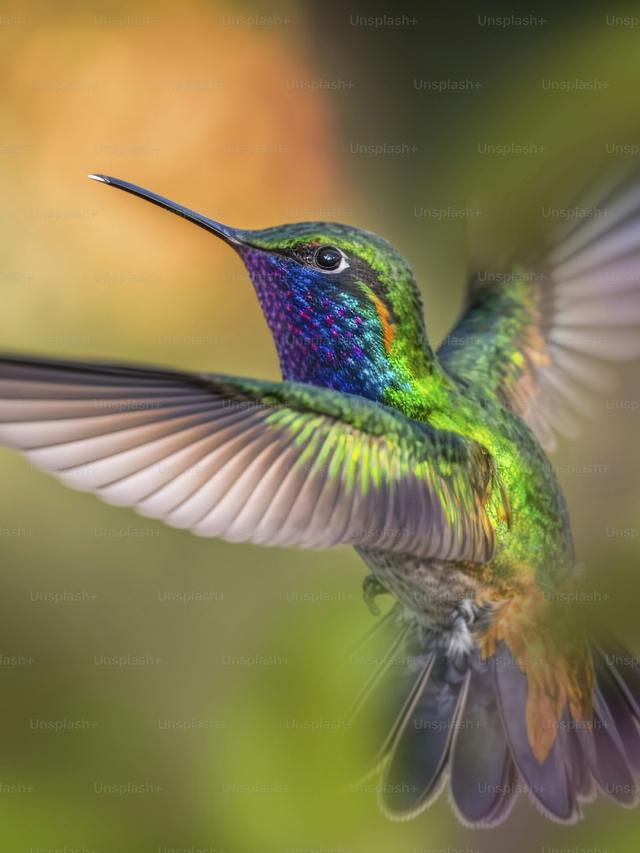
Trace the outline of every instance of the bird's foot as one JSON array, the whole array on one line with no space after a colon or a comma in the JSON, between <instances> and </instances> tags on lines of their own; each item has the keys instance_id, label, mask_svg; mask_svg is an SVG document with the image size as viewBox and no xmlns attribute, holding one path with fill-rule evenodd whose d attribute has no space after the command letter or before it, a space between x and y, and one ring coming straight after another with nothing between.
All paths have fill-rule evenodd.
<instances>
[{"instance_id":1,"label":"bird's foot","mask_svg":"<svg viewBox=\"0 0 640 853\"><path fill-rule=\"evenodd\" d=\"M470 628L476 620L478 612L478 608L472 600L468 599L462 599L454 610L453 619L454 624L460 620L462 620Z\"/></svg>"},{"instance_id":2,"label":"bird's foot","mask_svg":"<svg viewBox=\"0 0 640 853\"><path fill-rule=\"evenodd\" d=\"M385 594L389 594L389 592L379 580L374 575L370 574L364 577L362 588L364 601L372 615L376 616L380 615L380 609L374 600L379 596Z\"/></svg>"},{"instance_id":3,"label":"bird's foot","mask_svg":"<svg viewBox=\"0 0 640 853\"><path fill-rule=\"evenodd\" d=\"M464 662L474 650L474 640L470 629L476 620L477 610L473 602L468 599L463 599L452 612L451 631L449 636L448 655L455 661Z\"/></svg>"}]
</instances>

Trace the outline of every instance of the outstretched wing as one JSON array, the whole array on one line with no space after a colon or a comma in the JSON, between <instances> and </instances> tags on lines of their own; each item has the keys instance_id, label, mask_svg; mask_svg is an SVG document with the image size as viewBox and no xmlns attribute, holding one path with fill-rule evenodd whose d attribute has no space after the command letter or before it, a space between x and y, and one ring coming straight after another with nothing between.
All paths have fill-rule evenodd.
<instances>
[{"instance_id":1,"label":"outstretched wing","mask_svg":"<svg viewBox=\"0 0 640 853\"><path fill-rule=\"evenodd\" d=\"M481 274L471 280L466 311L437 353L446 370L463 381L479 387L516 411L526 420L546 449L555 447L555 431L571 438L579 434L579 417L593 410L593 394L604 390L611 385L611 372L602 362L627 360L640 356L640 185L634 184L622 192L615 191L591 207L576 207L573 223L557 236L555 247L533 268L516 267L504 274Z\"/></svg>"},{"instance_id":2,"label":"outstretched wing","mask_svg":"<svg viewBox=\"0 0 640 853\"><path fill-rule=\"evenodd\" d=\"M417 424L392 410L361 398L303 384L271 382L120 366L8 357L0 358L0 442L22 450L30 461L74 488L91 491L109 503L134 507L138 512L204 536L283 546L324 547L346 544L443 559L487 561L493 550L493 530L484 508L493 484L492 463L482 448L455 435Z\"/></svg>"}]
</instances>

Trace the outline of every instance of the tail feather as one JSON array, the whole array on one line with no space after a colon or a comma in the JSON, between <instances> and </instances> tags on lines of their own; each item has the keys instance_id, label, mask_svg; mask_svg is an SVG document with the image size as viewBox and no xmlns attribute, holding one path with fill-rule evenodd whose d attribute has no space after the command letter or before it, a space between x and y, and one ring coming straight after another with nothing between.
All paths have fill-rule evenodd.
<instances>
[{"instance_id":1,"label":"tail feather","mask_svg":"<svg viewBox=\"0 0 640 853\"><path fill-rule=\"evenodd\" d=\"M517 787L518 773L512 760L509 766L509 774L505 783L504 789L495 807L487 817L486 822L477 825L483 828L492 828L504 822L509 815L517 799L518 785Z\"/></svg>"},{"instance_id":2,"label":"tail feather","mask_svg":"<svg viewBox=\"0 0 640 853\"><path fill-rule=\"evenodd\" d=\"M526 712L528 689L527 677L521 670L505 643L500 643L491 661L500 717L513 760L519 772L523 785L533 802L549 817L560 822L573 823L578 815L575 793L571 784L571 775L568 769L569 755L566 733L560 724L557 730L555 740L545 760L541 763L534 754L527 731Z\"/></svg>"},{"instance_id":3,"label":"tail feather","mask_svg":"<svg viewBox=\"0 0 640 853\"><path fill-rule=\"evenodd\" d=\"M358 659L377 662L377 667L366 682L353 704L348 715L349 729L365 731L373 746L373 752L364 760L363 775L367 776L379 767L386 756L416 692L427 677L433 661L433 654L424 654L417 641L416 625L411 626L400 619L398 613L389 613L383 631L378 632L359 647Z\"/></svg>"},{"instance_id":4,"label":"tail feather","mask_svg":"<svg viewBox=\"0 0 640 853\"><path fill-rule=\"evenodd\" d=\"M398 618L394 627L402 646L396 645L359 699L353 722L373 726L380 739L368 770L386 761L381 790L381 808L392 819L409 819L433 802L448 780L451 805L461 823L482 829L495 826L506 820L519 792L526 792L537 808L552 820L571 824L582 816L581 806L595 798L598 790L625 807L637 804L635 775L640 773L640 671L631 655L616 641L591 644L593 668L593 708L588 720L573 720L567 705L559 719L553 721L555 736L544 761L539 760L530 744L527 726L528 679L504 641L497 644L492 655L483 660L477 646L463 651L444 637Z\"/></svg>"},{"instance_id":5,"label":"tail feather","mask_svg":"<svg viewBox=\"0 0 640 853\"><path fill-rule=\"evenodd\" d=\"M640 773L640 734L634 717L634 713L606 660L598 649L594 647L593 656L597 683L601 699L601 703L608 711L608 719L616 733L619 747L626 759L630 770L634 773Z\"/></svg>"},{"instance_id":6,"label":"tail feather","mask_svg":"<svg viewBox=\"0 0 640 853\"><path fill-rule=\"evenodd\" d=\"M423 684L406 716L393 745L391 758L387 767L382 788L383 807L388 815L395 818L406 818L423 809L437 790L446 764L459 709L464 702L469 675L468 669L459 670L454 662L444 654L439 653L431 667L428 679Z\"/></svg>"},{"instance_id":7,"label":"tail feather","mask_svg":"<svg viewBox=\"0 0 640 853\"><path fill-rule=\"evenodd\" d=\"M497 702L492 680L486 677L486 666L479 666L472 671L464 707L455 737L450 764L450 795L453 806L460 819L467 825L490 827L501 822L515 800L516 772L497 709Z\"/></svg>"},{"instance_id":8,"label":"tail feather","mask_svg":"<svg viewBox=\"0 0 640 853\"><path fill-rule=\"evenodd\" d=\"M637 658L632 656L626 648L611 635L607 635L592 644L597 650L611 672L637 720L640 721L640 669Z\"/></svg>"},{"instance_id":9,"label":"tail feather","mask_svg":"<svg viewBox=\"0 0 640 853\"><path fill-rule=\"evenodd\" d=\"M592 719L587 721L588 725L577 729L580 742L590 767L591 772L599 788L604 794L622 805L631 806L635 804L636 798L633 775L627 762L622 744L619 737L610 708L608 707L600 689L597 685L594 691L594 702Z\"/></svg>"},{"instance_id":10,"label":"tail feather","mask_svg":"<svg viewBox=\"0 0 640 853\"><path fill-rule=\"evenodd\" d=\"M595 799L597 791L595 783L590 771L589 763L581 745L580 740L576 731L570 730L567 737L567 758L571 784L576 794L577 801L582 804L590 802Z\"/></svg>"}]
</instances>

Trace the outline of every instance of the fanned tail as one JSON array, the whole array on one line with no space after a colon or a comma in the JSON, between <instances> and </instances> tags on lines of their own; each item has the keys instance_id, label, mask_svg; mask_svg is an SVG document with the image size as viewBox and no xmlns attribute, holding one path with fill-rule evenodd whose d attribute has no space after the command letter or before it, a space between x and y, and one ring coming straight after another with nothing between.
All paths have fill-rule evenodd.
<instances>
[{"instance_id":1,"label":"fanned tail","mask_svg":"<svg viewBox=\"0 0 640 853\"><path fill-rule=\"evenodd\" d=\"M485 658L477 644L464 651L452 644L451 635L431 632L396 608L375 642L388 642L387 653L378 654L379 667L360 696L353 713L352 724L376 733L366 771L383 768L379 794L383 811L390 819L407 820L423 812L447 786L451 805L460 822L475 828L491 828L505 821L519 793L526 793L535 806L552 821L570 824L582 818L582 806L594 799L598 791L627 808L637 804L636 775L640 773L640 668L636 659L612 637L587 641L592 699L589 713L575 720L568 698L555 720L552 741L541 761L540 750L531 746L531 708L527 668L502 640ZM551 679L549 703L556 701Z\"/></svg>"}]
</instances>

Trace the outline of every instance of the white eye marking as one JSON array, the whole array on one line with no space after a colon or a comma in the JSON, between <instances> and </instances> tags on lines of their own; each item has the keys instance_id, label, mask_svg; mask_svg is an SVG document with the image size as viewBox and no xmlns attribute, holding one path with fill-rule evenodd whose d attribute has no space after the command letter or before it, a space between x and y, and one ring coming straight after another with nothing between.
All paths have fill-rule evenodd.
<instances>
[{"instance_id":1,"label":"white eye marking","mask_svg":"<svg viewBox=\"0 0 640 853\"><path fill-rule=\"evenodd\" d=\"M350 266L345 255L341 253L342 256L339 264L337 268L332 270L321 270L326 274L335 274L340 273L349 268Z\"/></svg>"},{"instance_id":2,"label":"white eye marking","mask_svg":"<svg viewBox=\"0 0 640 853\"><path fill-rule=\"evenodd\" d=\"M332 245L323 245L316 250L313 257L315 265L325 273L330 274L340 273L350 266L345 255L342 250Z\"/></svg>"}]
</instances>

